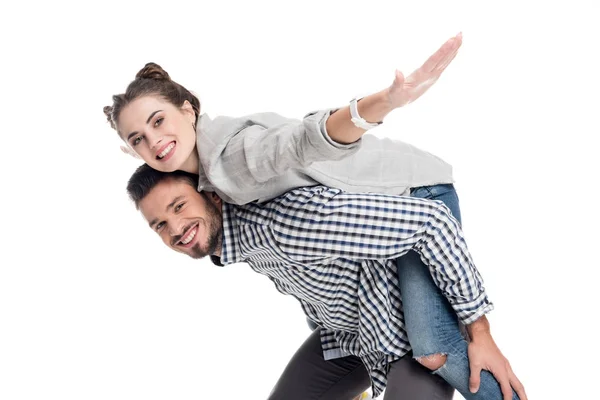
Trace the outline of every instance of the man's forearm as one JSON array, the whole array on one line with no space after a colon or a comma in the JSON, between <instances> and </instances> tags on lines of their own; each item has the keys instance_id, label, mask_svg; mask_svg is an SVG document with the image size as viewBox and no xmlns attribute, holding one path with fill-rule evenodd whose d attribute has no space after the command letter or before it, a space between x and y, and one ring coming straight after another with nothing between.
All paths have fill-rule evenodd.
<instances>
[{"instance_id":1,"label":"man's forearm","mask_svg":"<svg viewBox=\"0 0 600 400\"><path fill-rule=\"evenodd\" d=\"M490 335L490 325L485 314L478 319L472 323L466 326L468 333L471 338L475 338L484 335Z\"/></svg>"},{"instance_id":2,"label":"man's forearm","mask_svg":"<svg viewBox=\"0 0 600 400\"><path fill-rule=\"evenodd\" d=\"M326 129L330 138L338 143L347 144L357 141L366 131L355 126L351 119L350 107L347 106L338 110L330 115L326 123ZM382 121L387 114L392 111L388 89L386 89L363 98L357 104L358 112L360 116L368 122L377 122Z\"/></svg>"},{"instance_id":3,"label":"man's forearm","mask_svg":"<svg viewBox=\"0 0 600 400\"><path fill-rule=\"evenodd\" d=\"M430 271L436 285L441 289L462 322L466 325L471 324L493 309L492 303L488 300L481 277L472 260L459 224L444 203L406 197L382 195L371 193L350 193L322 187L299 189L294 201L279 211L284 214L294 215L297 220L302 222L301 229L295 232L286 224L271 227L276 235L279 246L285 253L292 254L297 262L313 265L318 265L337 257L364 260L391 260L402 256L411 250L418 252ZM311 239L302 243L303 254L298 254L297 240L307 236ZM290 242L290 236L296 239Z\"/></svg>"}]
</instances>

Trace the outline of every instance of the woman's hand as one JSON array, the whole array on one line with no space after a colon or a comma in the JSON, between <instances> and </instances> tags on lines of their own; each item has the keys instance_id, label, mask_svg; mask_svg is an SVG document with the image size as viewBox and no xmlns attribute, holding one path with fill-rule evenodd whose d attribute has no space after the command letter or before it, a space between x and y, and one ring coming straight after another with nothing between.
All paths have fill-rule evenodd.
<instances>
[{"instance_id":1,"label":"woman's hand","mask_svg":"<svg viewBox=\"0 0 600 400\"><path fill-rule=\"evenodd\" d=\"M419 68L405 79L400 71L396 71L396 76L391 86L376 93L361 99L357 106L359 115L368 122L376 122L383 121L384 117L393 110L416 100L428 90L439 78L443 72L456 55L462 43L462 34L460 33L444 44ZM327 133L331 139L339 143L346 144L355 142L365 133L365 129L355 126L351 119L350 107L343 107L327 118L326 127Z\"/></svg>"},{"instance_id":2,"label":"woman's hand","mask_svg":"<svg viewBox=\"0 0 600 400\"><path fill-rule=\"evenodd\" d=\"M446 68L455 57L462 43L462 33L459 34L445 42L421 67L405 78L401 72L397 70L395 78L391 86L387 89L390 105L392 109L398 108L413 102L426 92L439 78Z\"/></svg>"}]
</instances>

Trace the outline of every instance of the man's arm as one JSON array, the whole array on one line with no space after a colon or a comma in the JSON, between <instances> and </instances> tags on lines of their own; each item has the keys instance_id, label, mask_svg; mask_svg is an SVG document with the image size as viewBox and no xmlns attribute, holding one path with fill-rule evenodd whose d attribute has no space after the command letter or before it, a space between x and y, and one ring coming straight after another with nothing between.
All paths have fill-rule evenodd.
<instances>
[{"instance_id":1,"label":"man's arm","mask_svg":"<svg viewBox=\"0 0 600 400\"><path fill-rule=\"evenodd\" d=\"M508 360L504 356L496 344L491 334L489 323L485 315L466 327L471 340L468 349L468 355L470 367L470 376L469 385L471 393L475 393L479 390L481 370L487 370L491 372L499 383L504 399L509 400L513 398L512 393L513 388L521 400L528 400L524 387L513 371Z\"/></svg>"},{"instance_id":2,"label":"man's arm","mask_svg":"<svg viewBox=\"0 0 600 400\"><path fill-rule=\"evenodd\" d=\"M485 314L493 308L486 295L481 277L470 257L460 226L443 203L424 199L376 194L354 194L320 186L294 190L272 202L275 214L283 217L275 219L271 227L280 248L287 256L304 264L318 266L334 258L367 259L394 259L403 255L411 249L417 251L429 269L434 280L468 330L471 338L468 351L471 370L470 388L473 393L478 390L481 369L489 370L499 382L505 399L512 399L512 386L522 400L527 399L523 386L513 372L508 361L502 354L493 340Z\"/></svg>"},{"instance_id":3,"label":"man's arm","mask_svg":"<svg viewBox=\"0 0 600 400\"><path fill-rule=\"evenodd\" d=\"M431 87L439 78L446 68L455 57L462 43L462 33L450 39L427 60L424 64L405 79L401 71L396 71L395 78L391 86L379 92L363 98L357 105L359 115L368 122L380 122L393 110L415 101ZM365 133L364 129L356 127L351 120L350 107L346 106L332 114L327 120L326 128L330 138L339 143L351 143L357 140Z\"/></svg>"},{"instance_id":4,"label":"man's arm","mask_svg":"<svg viewBox=\"0 0 600 400\"><path fill-rule=\"evenodd\" d=\"M371 259L396 259L412 249L418 252L429 269L436 284L441 290L461 320L467 325L475 321L493 308L486 295L481 277L472 261L460 227L445 205L441 202L407 197L375 194L353 194L323 187L294 190L272 202L276 213L290 217L275 221L272 228L281 249L290 257L305 264L318 265L332 258Z\"/></svg>"}]
</instances>

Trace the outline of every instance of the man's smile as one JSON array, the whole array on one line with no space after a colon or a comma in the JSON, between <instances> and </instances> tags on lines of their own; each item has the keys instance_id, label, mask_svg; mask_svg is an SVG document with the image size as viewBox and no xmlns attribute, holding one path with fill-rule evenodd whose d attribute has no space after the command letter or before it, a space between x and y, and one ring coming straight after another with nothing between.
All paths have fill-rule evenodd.
<instances>
[{"instance_id":1,"label":"man's smile","mask_svg":"<svg viewBox=\"0 0 600 400\"><path fill-rule=\"evenodd\" d=\"M196 222L186 230L179 240L174 245L185 248L191 248L197 240L196 236L197 236L199 226L199 222Z\"/></svg>"}]
</instances>

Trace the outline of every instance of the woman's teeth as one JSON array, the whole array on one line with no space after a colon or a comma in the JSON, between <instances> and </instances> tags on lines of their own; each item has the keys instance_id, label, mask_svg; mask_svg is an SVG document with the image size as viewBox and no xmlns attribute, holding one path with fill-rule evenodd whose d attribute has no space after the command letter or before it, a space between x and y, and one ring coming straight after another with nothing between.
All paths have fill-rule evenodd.
<instances>
[{"instance_id":1,"label":"woman's teeth","mask_svg":"<svg viewBox=\"0 0 600 400\"><path fill-rule=\"evenodd\" d=\"M169 154L171 150L176 146L174 145L176 144L172 143L166 147L158 156L159 160L160 159L164 158L167 154Z\"/></svg>"}]
</instances>

